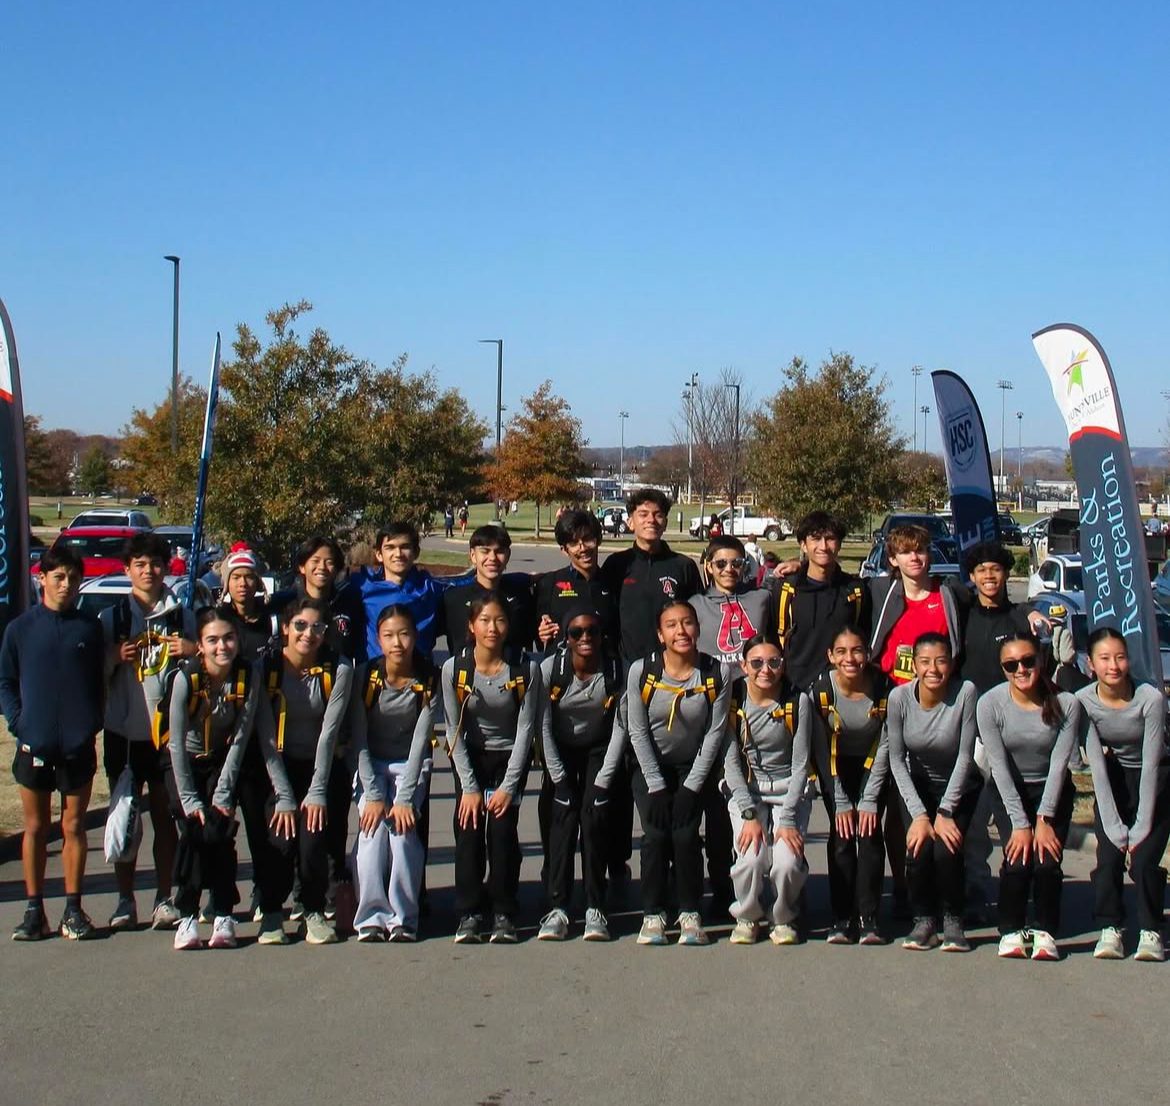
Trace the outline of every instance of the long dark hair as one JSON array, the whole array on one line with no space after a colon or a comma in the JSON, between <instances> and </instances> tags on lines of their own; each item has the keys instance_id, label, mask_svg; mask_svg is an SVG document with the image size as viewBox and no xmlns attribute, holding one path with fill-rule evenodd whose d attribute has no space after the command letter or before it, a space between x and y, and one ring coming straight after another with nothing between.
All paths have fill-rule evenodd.
<instances>
[{"instance_id":1,"label":"long dark hair","mask_svg":"<svg viewBox=\"0 0 1170 1106\"><path fill-rule=\"evenodd\" d=\"M1044 723L1049 726L1058 726L1064 723L1064 712L1059 701L1059 691L1044 665L1039 641L1035 635L1026 631L1015 631L1007 636L1000 644L1000 657L1002 658L1003 648L1012 643L1023 643L1033 646L1037 659L1036 671L1041 694L1041 716Z\"/></svg>"}]
</instances>

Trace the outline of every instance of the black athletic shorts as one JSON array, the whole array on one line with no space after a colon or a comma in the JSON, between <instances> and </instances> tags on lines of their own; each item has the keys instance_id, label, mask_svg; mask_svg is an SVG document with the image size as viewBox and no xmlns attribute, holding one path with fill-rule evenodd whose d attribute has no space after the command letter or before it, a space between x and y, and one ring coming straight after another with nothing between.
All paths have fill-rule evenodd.
<instances>
[{"instance_id":1,"label":"black athletic shorts","mask_svg":"<svg viewBox=\"0 0 1170 1106\"><path fill-rule=\"evenodd\" d=\"M165 749L160 752L151 741L129 741L122 735L106 730L104 734L104 769L112 788L129 760L131 771L136 781L154 786L163 786L163 762L169 759L169 754Z\"/></svg>"},{"instance_id":2,"label":"black athletic shorts","mask_svg":"<svg viewBox=\"0 0 1170 1106\"><path fill-rule=\"evenodd\" d=\"M91 741L88 747L72 756L56 758L37 757L26 747L18 744L13 763L13 774L17 783L21 786L40 793L51 793L55 791L68 794L82 790L93 778L96 772L96 742Z\"/></svg>"}]
</instances>

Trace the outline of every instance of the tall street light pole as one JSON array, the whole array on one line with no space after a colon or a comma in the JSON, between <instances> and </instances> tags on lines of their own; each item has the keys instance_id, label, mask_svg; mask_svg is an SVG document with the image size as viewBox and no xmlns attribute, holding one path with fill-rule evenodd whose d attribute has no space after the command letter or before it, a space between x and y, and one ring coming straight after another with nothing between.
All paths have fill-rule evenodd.
<instances>
[{"instance_id":1,"label":"tall street light pole","mask_svg":"<svg viewBox=\"0 0 1170 1106\"><path fill-rule=\"evenodd\" d=\"M619 464L619 494L623 499L625 498L624 477L624 425L629 416L628 411L622 410L619 413L620 437Z\"/></svg>"},{"instance_id":2,"label":"tall street light pole","mask_svg":"<svg viewBox=\"0 0 1170 1106\"><path fill-rule=\"evenodd\" d=\"M691 374L691 379L683 386L688 389L686 394L687 404L688 444L687 493L687 502L690 503L692 495L693 454L693 439L694 435L693 422L693 408L695 392L698 387L699 375L697 371Z\"/></svg>"},{"instance_id":3,"label":"tall street light pole","mask_svg":"<svg viewBox=\"0 0 1170 1106\"><path fill-rule=\"evenodd\" d=\"M1017 411L1016 414L1018 429L1018 444L1017 453L1018 467L1017 476L1019 488L1017 509L1023 510L1022 455L1022 427L1023 411Z\"/></svg>"},{"instance_id":4,"label":"tall street light pole","mask_svg":"<svg viewBox=\"0 0 1170 1106\"><path fill-rule=\"evenodd\" d=\"M911 369L913 380L913 400L912 411L916 415L912 418L914 439L913 448L917 453L917 426L916 413L918 408L917 401L917 389L918 379L925 369L920 365L914 365Z\"/></svg>"},{"instance_id":5,"label":"tall street light pole","mask_svg":"<svg viewBox=\"0 0 1170 1106\"><path fill-rule=\"evenodd\" d=\"M923 415L924 422L923 429L923 452L927 452L927 418L931 411L931 407L928 405L924 405L920 407L920 411Z\"/></svg>"},{"instance_id":6,"label":"tall street light pole","mask_svg":"<svg viewBox=\"0 0 1170 1106\"><path fill-rule=\"evenodd\" d=\"M735 530L736 504L737 496L740 441L740 383L726 383L725 388L734 390L735 396L734 435L733 464L730 485L730 504L728 533L734 536Z\"/></svg>"},{"instance_id":7,"label":"tall street light pole","mask_svg":"<svg viewBox=\"0 0 1170 1106\"><path fill-rule=\"evenodd\" d=\"M1006 391L1014 389L1011 381L1001 379L997 381L996 387L1001 390L1001 439L999 485L999 493L1002 497L1005 488L1004 465L1006 421Z\"/></svg>"},{"instance_id":8,"label":"tall street light pole","mask_svg":"<svg viewBox=\"0 0 1170 1106\"><path fill-rule=\"evenodd\" d=\"M496 463L498 467L502 440L502 383L503 361L503 339L485 339L479 340L481 344L497 344L497 389L496 412ZM500 519L499 497L498 490L494 496L495 502L494 518L497 523Z\"/></svg>"},{"instance_id":9,"label":"tall street light pole","mask_svg":"<svg viewBox=\"0 0 1170 1106\"><path fill-rule=\"evenodd\" d=\"M179 358L179 299L180 277L180 257L173 255L165 255L164 259L173 264L173 307L172 352L171 412L172 418L172 453L177 456L179 448L179 423L178 400Z\"/></svg>"}]
</instances>

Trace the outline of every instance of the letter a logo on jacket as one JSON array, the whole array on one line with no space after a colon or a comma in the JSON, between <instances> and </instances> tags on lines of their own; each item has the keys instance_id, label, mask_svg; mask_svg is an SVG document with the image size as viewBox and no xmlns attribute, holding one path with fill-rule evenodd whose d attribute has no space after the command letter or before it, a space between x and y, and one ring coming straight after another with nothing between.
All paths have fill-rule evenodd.
<instances>
[{"instance_id":1,"label":"letter a logo on jacket","mask_svg":"<svg viewBox=\"0 0 1170 1106\"><path fill-rule=\"evenodd\" d=\"M744 642L755 636L758 632L738 600L732 599L721 604L721 616L717 639L720 652L724 654L734 654L740 651Z\"/></svg>"}]
</instances>

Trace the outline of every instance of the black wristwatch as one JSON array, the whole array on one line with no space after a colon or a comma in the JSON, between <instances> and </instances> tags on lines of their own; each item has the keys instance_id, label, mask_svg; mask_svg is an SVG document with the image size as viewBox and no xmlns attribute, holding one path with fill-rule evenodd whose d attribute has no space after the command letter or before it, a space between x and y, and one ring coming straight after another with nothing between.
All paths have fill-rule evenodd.
<instances>
[{"instance_id":1,"label":"black wristwatch","mask_svg":"<svg viewBox=\"0 0 1170 1106\"><path fill-rule=\"evenodd\" d=\"M757 814L754 808L748 808L747 810L741 811L741 819L744 821L753 821L757 819Z\"/></svg>"},{"instance_id":2,"label":"black wristwatch","mask_svg":"<svg viewBox=\"0 0 1170 1106\"><path fill-rule=\"evenodd\" d=\"M954 818L954 811L948 808L940 807L937 810L937 815L953 820Z\"/></svg>"}]
</instances>

